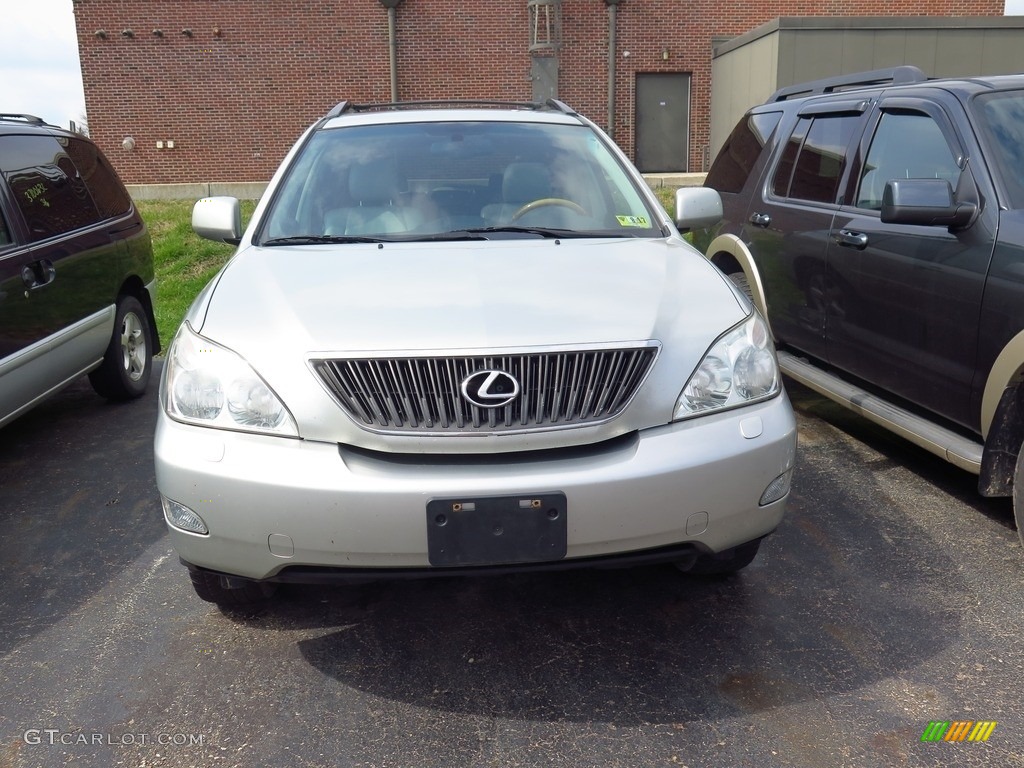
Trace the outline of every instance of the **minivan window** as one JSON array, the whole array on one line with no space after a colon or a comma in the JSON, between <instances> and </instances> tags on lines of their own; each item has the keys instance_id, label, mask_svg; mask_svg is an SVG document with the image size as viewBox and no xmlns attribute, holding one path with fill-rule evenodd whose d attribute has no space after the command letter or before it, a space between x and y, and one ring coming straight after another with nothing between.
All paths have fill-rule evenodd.
<instances>
[{"instance_id":1,"label":"minivan window","mask_svg":"<svg viewBox=\"0 0 1024 768\"><path fill-rule=\"evenodd\" d=\"M853 136L862 117L858 115L820 115L813 118L801 118L784 152L773 183L773 191L779 196L824 203L835 203L840 181L846 166L848 149L851 145Z\"/></svg>"},{"instance_id":2,"label":"minivan window","mask_svg":"<svg viewBox=\"0 0 1024 768\"><path fill-rule=\"evenodd\" d=\"M93 224L101 218L84 182L73 162L53 137L12 135L0 138L0 169L27 224L30 241L36 241L58 235Z\"/></svg>"},{"instance_id":3,"label":"minivan window","mask_svg":"<svg viewBox=\"0 0 1024 768\"><path fill-rule=\"evenodd\" d=\"M753 168L782 117L782 112L750 114L738 123L717 156L708 173L705 184L719 192L738 193L742 190Z\"/></svg>"},{"instance_id":4,"label":"minivan window","mask_svg":"<svg viewBox=\"0 0 1024 768\"><path fill-rule=\"evenodd\" d=\"M73 161L86 185L102 217L108 218L120 215L129 211L132 205L130 197L107 160L92 142L76 138L59 139Z\"/></svg>"}]
</instances>

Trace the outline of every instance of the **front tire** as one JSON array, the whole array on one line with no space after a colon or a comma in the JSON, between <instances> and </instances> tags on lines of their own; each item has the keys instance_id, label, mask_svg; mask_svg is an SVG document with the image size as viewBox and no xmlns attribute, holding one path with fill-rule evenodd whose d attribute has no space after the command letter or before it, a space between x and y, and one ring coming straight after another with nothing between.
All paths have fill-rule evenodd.
<instances>
[{"instance_id":1,"label":"front tire","mask_svg":"<svg viewBox=\"0 0 1024 768\"><path fill-rule=\"evenodd\" d=\"M101 365L89 374L90 383L100 396L113 400L127 400L140 397L145 392L151 375L153 343L153 334L148 315L139 300L129 295L121 297L117 304L114 330Z\"/></svg>"},{"instance_id":2,"label":"front tire","mask_svg":"<svg viewBox=\"0 0 1024 768\"><path fill-rule=\"evenodd\" d=\"M1018 454L1015 470L1012 495L1014 516L1018 534L1021 541L1022 546L1024 546L1024 445Z\"/></svg>"},{"instance_id":3,"label":"front tire","mask_svg":"<svg viewBox=\"0 0 1024 768\"><path fill-rule=\"evenodd\" d=\"M727 277L746 297L753 305L753 295L752 290L749 284L749 280L746 274L742 271L728 273Z\"/></svg>"}]
</instances>

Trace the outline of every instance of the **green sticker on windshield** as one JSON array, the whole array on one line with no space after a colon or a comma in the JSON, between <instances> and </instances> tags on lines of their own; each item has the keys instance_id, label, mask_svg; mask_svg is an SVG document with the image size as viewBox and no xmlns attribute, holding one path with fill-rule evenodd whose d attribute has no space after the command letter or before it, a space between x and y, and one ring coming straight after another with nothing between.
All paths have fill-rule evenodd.
<instances>
[{"instance_id":1,"label":"green sticker on windshield","mask_svg":"<svg viewBox=\"0 0 1024 768\"><path fill-rule=\"evenodd\" d=\"M616 218L621 227L635 227L646 228L650 226L649 220L646 216L628 215L617 215Z\"/></svg>"}]
</instances>

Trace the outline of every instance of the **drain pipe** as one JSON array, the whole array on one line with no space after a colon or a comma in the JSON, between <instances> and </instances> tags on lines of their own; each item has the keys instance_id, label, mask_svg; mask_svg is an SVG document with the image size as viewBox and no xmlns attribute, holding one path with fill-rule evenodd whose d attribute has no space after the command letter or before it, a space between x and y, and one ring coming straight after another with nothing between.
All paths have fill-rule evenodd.
<instances>
[{"instance_id":1,"label":"drain pipe","mask_svg":"<svg viewBox=\"0 0 1024 768\"><path fill-rule=\"evenodd\" d=\"M389 44L391 102L398 102L397 59L396 23L397 15L397 7L401 4L402 0L380 0L381 4L388 9L388 22Z\"/></svg>"},{"instance_id":2,"label":"drain pipe","mask_svg":"<svg viewBox=\"0 0 1024 768\"><path fill-rule=\"evenodd\" d=\"M608 10L609 43L608 48L608 72L607 95L607 132L610 138L614 139L615 121L615 102L616 60L617 6L621 0L604 0Z\"/></svg>"}]
</instances>

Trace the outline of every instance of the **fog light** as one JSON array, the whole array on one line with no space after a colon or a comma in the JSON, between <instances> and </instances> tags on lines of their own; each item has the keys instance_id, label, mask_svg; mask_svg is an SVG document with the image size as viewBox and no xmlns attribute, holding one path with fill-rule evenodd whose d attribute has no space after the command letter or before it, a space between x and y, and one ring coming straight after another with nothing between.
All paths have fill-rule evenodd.
<instances>
[{"instance_id":1,"label":"fog light","mask_svg":"<svg viewBox=\"0 0 1024 768\"><path fill-rule=\"evenodd\" d=\"M759 502L759 506L764 506L780 500L789 493L791 485L792 469L785 472L773 480L766 488Z\"/></svg>"},{"instance_id":2,"label":"fog light","mask_svg":"<svg viewBox=\"0 0 1024 768\"><path fill-rule=\"evenodd\" d=\"M206 535L210 532L205 523L199 515L184 505L161 496L162 505L165 518L169 525L188 532Z\"/></svg>"}]
</instances>

